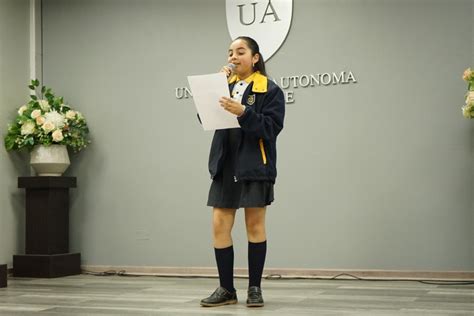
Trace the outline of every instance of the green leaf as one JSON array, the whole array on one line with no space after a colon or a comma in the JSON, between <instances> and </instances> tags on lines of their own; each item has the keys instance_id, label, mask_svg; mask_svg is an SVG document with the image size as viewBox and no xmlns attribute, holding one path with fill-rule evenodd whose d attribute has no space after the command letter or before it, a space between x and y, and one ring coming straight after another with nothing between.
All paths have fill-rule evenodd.
<instances>
[{"instance_id":1,"label":"green leaf","mask_svg":"<svg viewBox=\"0 0 474 316\"><path fill-rule=\"evenodd\" d=\"M21 122L25 122L30 119L30 116L32 111L26 110L28 111L26 111L20 116L18 116L18 121Z\"/></svg>"},{"instance_id":2,"label":"green leaf","mask_svg":"<svg viewBox=\"0 0 474 316\"><path fill-rule=\"evenodd\" d=\"M5 136L4 142L6 150L9 151L13 149L15 144L15 137L11 136L7 136L6 138Z\"/></svg>"},{"instance_id":3,"label":"green leaf","mask_svg":"<svg viewBox=\"0 0 474 316\"><path fill-rule=\"evenodd\" d=\"M30 95L31 99L35 100L39 99L34 95Z\"/></svg>"},{"instance_id":4,"label":"green leaf","mask_svg":"<svg viewBox=\"0 0 474 316\"><path fill-rule=\"evenodd\" d=\"M46 87L44 86L42 86L41 93L43 93L44 94L46 90Z\"/></svg>"},{"instance_id":5,"label":"green leaf","mask_svg":"<svg viewBox=\"0 0 474 316\"><path fill-rule=\"evenodd\" d=\"M32 146L34 145L34 141L33 137L29 137L25 140L25 144L26 143Z\"/></svg>"},{"instance_id":6,"label":"green leaf","mask_svg":"<svg viewBox=\"0 0 474 316\"><path fill-rule=\"evenodd\" d=\"M31 85L27 86L31 89L29 90L35 90L35 86L33 85Z\"/></svg>"},{"instance_id":7,"label":"green leaf","mask_svg":"<svg viewBox=\"0 0 474 316\"><path fill-rule=\"evenodd\" d=\"M40 80L36 79L33 81L33 85L37 87L39 86L39 81Z\"/></svg>"},{"instance_id":8,"label":"green leaf","mask_svg":"<svg viewBox=\"0 0 474 316\"><path fill-rule=\"evenodd\" d=\"M21 133L21 129L19 125L17 124L13 124L15 125L10 125L8 130L10 135L16 135Z\"/></svg>"}]
</instances>

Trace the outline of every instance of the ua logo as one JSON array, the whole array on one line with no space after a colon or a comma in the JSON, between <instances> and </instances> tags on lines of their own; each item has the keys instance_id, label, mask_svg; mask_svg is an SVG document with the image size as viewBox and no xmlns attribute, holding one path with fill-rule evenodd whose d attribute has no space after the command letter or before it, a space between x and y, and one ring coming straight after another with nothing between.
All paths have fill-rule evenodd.
<instances>
[{"instance_id":1,"label":"ua logo","mask_svg":"<svg viewBox=\"0 0 474 316\"><path fill-rule=\"evenodd\" d=\"M292 18L292 14L293 0L226 0L226 13L228 29L232 40L239 36L249 36L255 39L259 44L264 60L268 60L280 47L284 41L289 31Z\"/></svg>"}]
</instances>

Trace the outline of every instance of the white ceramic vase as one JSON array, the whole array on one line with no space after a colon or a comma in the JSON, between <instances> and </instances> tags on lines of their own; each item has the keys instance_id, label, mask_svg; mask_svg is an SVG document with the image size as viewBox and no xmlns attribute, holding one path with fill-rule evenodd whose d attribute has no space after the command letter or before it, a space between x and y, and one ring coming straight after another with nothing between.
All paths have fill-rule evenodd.
<instances>
[{"instance_id":1,"label":"white ceramic vase","mask_svg":"<svg viewBox=\"0 0 474 316\"><path fill-rule=\"evenodd\" d=\"M36 172L38 176L61 176L69 166L70 164L67 148L65 145L52 145L48 146L40 145L36 145L33 149L30 154L30 164Z\"/></svg>"}]
</instances>

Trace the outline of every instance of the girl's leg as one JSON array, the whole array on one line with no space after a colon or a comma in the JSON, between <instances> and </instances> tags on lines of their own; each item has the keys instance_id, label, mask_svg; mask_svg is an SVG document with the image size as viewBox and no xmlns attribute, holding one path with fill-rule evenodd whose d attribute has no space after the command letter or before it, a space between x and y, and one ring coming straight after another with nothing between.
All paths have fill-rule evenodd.
<instances>
[{"instance_id":1,"label":"girl's leg","mask_svg":"<svg viewBox=\"0 0 474 316\"><path fill-rule=\"evenodd\" d=\"M257 243L262 242L266 240L265 219L266 211L266 207L261 208L245 208L245 219L248 239L250 242Z\"/></svg>"},{"instance_id":2,"label":"girl's leg","mask_svg":"<svg viewBox=\"0 0 474 316\"><path fill-rule=\"evenodd\" d=\"M245 217L248 240L248 253L249 287L256 286L260 288L262 275L265 261L267 244L266 240L265 219L266 211L266 207L261 208L245 208Z\"/></svg>"},{"instance_id":3,"label":"girl's leg","mask_svg":"<svg viewBox=\"0 0 474 316\"><path fill-rule=\"evenodd\" d=\"M214 250L216 257L217 269L219 272L219 276L220 286L225 288L229 292L235 292L234 283L234 247L232 243L232 227L234 226L235 214L236 210L232 209L214 208L213 212Z\"/></svg>"},{"instance_id":4,"label":"girl's leg","mask_svg":"<svg viewBox=\"0 0 474 316\"><path fill-rule=\"evenodd\" d=\"M213 208L213 228L214 246L216 261L218 269L220 282L220 286L225 288L230 292L234 292L235 290L233 282L234 255L232 236L231 234L235 218L236 210L234 209Z\"/></svg>"},{"instance_id":5,"label":"girl's leg","mask_svg":"<svg viewBox=\"0 0 474 316\"><path fill-rule=\"evenodd\" d=\"M213 233L215 256L219 275L220 287L215 290L210 296L200 301L202 306L211 307L237 303L237 297L233 282L233 276L234 254L231 233L234 222L236 209L213 208Z\"/></svg>"},{"instance_id":6,"label":"girl's leg","mask_svg":"<svg viewBox=\"0 0 474 316\"><path fill-rule=\"evenodd\" d=\"M265 225L265 221L266 207L262 208L245 208L245 215L248 240L248 260L249 280L249 284L247 300L247 307L260 307L264 306L264 302L261 289L261 281L265 260L267 247Z\"/></svg>"},{"instance_id":7,"label":"girl's leg","mask_svg":"<svg viewBox=\"0 0 474 316\"><path fill-rule=\"evenodd\" d=\"M235 218L236 209L213 208L213 232L214 248L225 248L231 246L233 243L231 235L232 230Z\"/></svg>"}]
</instances>

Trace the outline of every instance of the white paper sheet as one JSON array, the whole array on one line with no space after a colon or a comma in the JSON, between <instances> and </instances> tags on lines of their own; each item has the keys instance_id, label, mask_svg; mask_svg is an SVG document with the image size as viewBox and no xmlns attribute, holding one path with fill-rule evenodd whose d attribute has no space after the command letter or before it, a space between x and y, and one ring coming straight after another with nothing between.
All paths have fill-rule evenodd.
<instances>
[{"instance_id":1,"label":"white paper sheet","mask_svg":"<svg viewBox=\"0 0 474 316\"><path fill-rule=\"evenodd\" d=\"M226 75L220 71L219 73L203 75L188 76L188 80L195 105L200 117L204 130L211 130L231 128L241 127L240 126L235 115L223 109L219 103L219 99L224 96L230 96Z\"/></svg>"}]
</instances>

